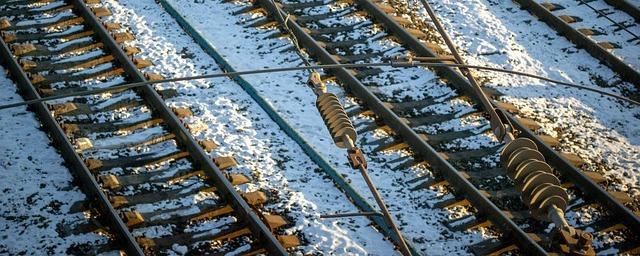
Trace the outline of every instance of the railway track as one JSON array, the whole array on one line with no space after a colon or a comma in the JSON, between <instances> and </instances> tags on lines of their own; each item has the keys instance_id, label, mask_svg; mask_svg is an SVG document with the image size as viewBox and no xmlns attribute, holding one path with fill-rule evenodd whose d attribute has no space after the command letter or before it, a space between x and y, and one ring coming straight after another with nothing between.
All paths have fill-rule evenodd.
<instances>
[{"instance_id":1,"label":"railway track","mask_svg":"<svg viewBox=\"0 0 640 256\"><path fill-rule=\"evenodd\" d=\"M625 80L640 88L640 58L637 53L640 48L640 26L638 26L640 19L640 8L627 1L597 0L538 1L534 0L515 0L520 6L543 21L552 28L575 44L580 48L584 48L591 55L604 63Z\"/></svg>"},{"instance_id":2,"label":"railway track","mask_svg":"<svg viewBox=\"0 0 640 256\"><path fill-rule=\"evenodd\" d=\"M103 232L113 240L108 244L79 246L69 253L92 254L122 249L129 255L153 254L177 248L184 253L224 253L232 251L253 254L265 253L277 255L287 254L286 248L300 244L297 236L275 235L277 229L287 224L286 217L264 213L259 208L269 200L265 192L238 193L234 186L251 182L249 178L234 171L235 160L231 157L210 158L208 154L217 147L213 141L195 141L180 120L192 114L188 108L168 108L162 99L174 96L176 91L167 90L159 92L149 85L131 90L120 90L98 95L75 97L31 105L87 196L88 200L77 205L76 210L88 212L92 225L70 223L61 228L61 233L88 232ZM118 24L101 22L101 18L112 14L95 0L84 1L18 0L14 1L0 1L0 57L26 100L134 82L161 79L158 75L142 73L140 69L152 65L150 61L133 57L140 49L120 45L135 38Z\"/></svg>"},{"instance_id":3,"label":"railway track","mask_svg":"<svg viewBox=\"0 0 640 256\"><path fill-rule=\"evenodd\" d=\"M324 80L336 79L361 104L349 111L351 115L375 116L378 122L355 124L360 133L381 130L388 132L395 139L373 142L379 151L409 149L414 156L398 160L405 167L422 163L436 170L442 176L438 179L414 180L416 190L436 186L452 187L455 197L441 201L435 207L447 208L457 206L469 207L474 214L454 220L447 224L453 230L458 231L490 226L501 234L501 239L489 240L470 246L471 251L480 255L514 252L540 255L566 252L567 244L559 243L556 234L548 232L549 221L531 214L536 211L534 204L521 202L521 197L530 197L521 185L514 184L513 170L509 170L500 164L499 156L504 144L491 133L486 111L479 106L479 95L472 90L468 80L455 70L448 68L436 68L429 70L418 68L365 68L331 70ZM276 3L266 0L260 0L237 11L236 15L248 13L254 15L246 25L257 27L266 27L281 24L295 36L298 42L314 59L323 64L374 62L400 54L412 53L412 56L450 58L437 43L429 43L438 36L405 27L410 21L394 15L395 9L385 3L363 0L321 1L287 1ZM566 215L573 216L569 223L578 229L592 233L595 252L636 253L640 220L637 213L637 204L624 193L606 190L603 185L610 182L599 174L580 170L583 163L576 155L555 151L558 141L537 131L540 127L535 121L513 116L519 111L513 106L499 101L501 93L484 88L484 94L490 96L493 105L512 123L518 137L530 139L551 168L548 172L557 179L550 181L568 191ZM590 219L582 220L577 217L585 214L592 215Z\"/></svg>"}]
</instances>

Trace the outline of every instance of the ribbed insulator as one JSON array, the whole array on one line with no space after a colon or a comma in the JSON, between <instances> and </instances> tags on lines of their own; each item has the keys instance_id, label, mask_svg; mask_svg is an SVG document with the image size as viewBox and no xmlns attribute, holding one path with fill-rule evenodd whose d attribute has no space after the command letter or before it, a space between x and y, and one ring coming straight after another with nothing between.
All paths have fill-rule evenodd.
<instances>
[{"instance_id":1,"label":"ribbed insulator","mask_svg":"<svg viewBox=\"0 0 640 256\"><path fill-rule=\"evenodd\" d=\"M554 206L563 211L565 211L569 200L567 192L560 186L560 182L556 176L552 173L552 169L545 161L543 155L539 152L535 143L529 139L523 138L519 138L510 142L503 150L500 157L503 166L506 170L508 175L514 182L518 191L521 193L521 198L524 204L529 207L533 217L540 220L549 221L548 212L549 207Z\"/></svg>"},{"instance_id":2,"label":"ribbed insulator","mask_svg":"<svg viewBox=\"0 0 640 256\"><path fill-rule=\"evenodd\" d=\"M349 137L352 141L356 141L357 134L349 118L336 95L329 93L324 93L317 97L316 105L336 145L341 148L345 148L348 146L344 143L343 136L345 135Z\"/></svg>"}]
</instances>

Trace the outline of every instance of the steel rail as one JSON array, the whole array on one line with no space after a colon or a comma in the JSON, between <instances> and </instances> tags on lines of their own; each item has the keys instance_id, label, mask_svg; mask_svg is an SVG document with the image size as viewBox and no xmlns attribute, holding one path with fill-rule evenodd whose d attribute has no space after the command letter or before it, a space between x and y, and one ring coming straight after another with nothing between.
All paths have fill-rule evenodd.
<instances>
[{"instance_id":1,"label":"steel rail","mask_svg":"<svg viewBox=\"0 0 640 256\"><path fill-rule=\"evenodd\" d=\"M221 195L228 200L234 209L234 213L238 214L243 221L246 221L253 235L254 239L265 244L265 248L272 255L286 255L287 251L269 229L262 221L243 198L239 194L221 171L207 155L175 115L164 102L164 101L154 88L149 85L146 85L139 88L140 94L162 119L176 136L176 140L186 148L194 162L204 170L206 175L211 179ZM135 82L141 82L146 81L145 77L114 39L107 30L102 23L84 2L83 0L71 0L75 7L88 24L95 30L97 35L111 52L119 63L123 66L126 74Z\"/></svg>"},{"instance_id":2,"label":"steel rail","mask_svg":"<svg viewBox=\"0 0 640 256\"><path fill-rule=\"evenodd\" d=\"M41 122L50 135L63 157L73 173L79 180L80 186L90 200L98 204L98 207L102 209L101 214L108 222L109 226L114 232L117 238L121 240L127 255L144 255L142 250L139 246L127 227L111 204L108 198L101 189L91 172L80 157L75 151L74 147L68 139L62 129L53 116L44 102L29 105L37 114ZM0 36L0 53L1 61L5 63L19 90L25 99L39 99L41 98L35 87L30 80L13 55L5 41Z\"/></svg>"},{"instance_id":3,"label":"steel rail","mask_svg":"<svg viewBox=\"0 0 640 256\"><path fill-rule=\"evenodd\" d=\"M511 219L472 184L431 146L416 133L391 110L384 105L377 97L350 72L344 68L333 69L335 76L346 85L351 92L359 98L380 117L410 145L418 155L428 161L435 170L439 170L444 177L477 208L508 237L513 237L520 246L522 250L534 255L547 255L546 251L531 237L514 223ZM295 18L288 18L287 25L303 45L324 64L340 64L337 60L333 57L295 21ZM265 9L274 16L278 10L269 0L258 0ZM284 17L287 13L282 13Z\"/></svg>"},{"instance_id":4,"label":"steel rail","mask_svg":"<svg viewBox=\"0 0 640 256\"><path fill-rule=\"evenodd\" d=\"M640 22L640 8L637 6L635 6L628 1L626 0L604 0L606 3L619 9L625 12L632 17L638 22Z\"/></svg>"},{"instance_id":5,"label":"steel rail","mask_svg":"<svg viewBox=\"0 0 640 256\"><path fill-rule=\"evenodd\" d=\"M640 41L640 37L628 29L622 24L616 21L611 18L605 13L603 11L599 10L594 7L588 2L584 0L576 0L582 5L584 5L599 15L603 17L619 28L621 30L623 30L634 37L633 39L629 39L629 41L639 39Z\"/></svg>"},{"instance_id":6,"label":"steel rail","mask_svg":"<svg viewBox=\"0 0 640 256\"><path fill-rule=\"evenodd\" d=\"M214 47L212 43L208 40L182 15L176 10L172 4L165 0L159 0L159 4L167 11L207 54L214 58L220 65L229 77L238 83L242 89L248 93L278 126L292 139L298 144L301 148L324 172L330 176L333 181L345 194L355 206L363 212L370 213L377 211L357 190L353 188L328 160L324 157L288 122L278 112L260 93L254 86L241 76L232 74L242 73L242 71L238 72L224 56ZM380 213L369 215L371 220L376 224L385 235L393 239L394 235L391 229L384 220ZM406 244L413 255L422 255L411 242L405 240ZM299 70L307 70L317 68L313 66L306 66Z\"/></svg>"},{"instance_id":7,"label":"steel rail","mask_svg":"<svg viewBox=\"0 0 640 256\"><path fill-rule=\"evenodd\" d=\"M522 7L527 9L559 33L563 35L578 46L583 48L595 58L603 62L624 79L640 88L640 72L624 62L624 61L614 55L606 49L599 45L593 40L573 28L567 23L539 4L534 0L514 0Z\"/></svg>"},{"instance_id":8,"label":"steel rail","mask_svg":"<svg viewBox=\"0 0 640 256\"><path fill-rule=\"evenodd\" d=\"M625 224L629 225L632 230L640 230L640 218L618 201L614 197L601 187L589 179L586 175L558 153L547 145L537 136L531 131L524 129L526 126L521 123L510 114L502 110L503 113L522 134L531 139L538 144L541 149L541 153L555 166L558 171L570 181L574 183L586 195L591 195L605 205L611 212L620 216ZM438 55L429 49L415 37L408 32L400 25L369 0L356 0L362 7L370 12L374 17L378 19L401 40L415 52L420 56L433 57ZM459 73L450 68L446 68L443 73L445 77L452 81L452 85L459 89L468 93L472 93L471 86ZM477 101L477 97L472 97L473 99ZM527 0L516 0L519 1L529 1Z\"/></svg>"}]
</instances>

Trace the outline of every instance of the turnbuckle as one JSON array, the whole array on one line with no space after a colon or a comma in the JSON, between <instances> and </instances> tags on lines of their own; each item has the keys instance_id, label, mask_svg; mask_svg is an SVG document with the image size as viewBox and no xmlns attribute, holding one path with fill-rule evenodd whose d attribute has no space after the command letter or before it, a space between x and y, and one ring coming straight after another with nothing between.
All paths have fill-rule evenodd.
<instances>
[{"instance_id":1,"label":"turnbuckle","mask_svg":"<svg viewBox=\"0 0 640 256\"><path fill-rule=\"evenodd\" d=\"M348 159L350 166L354 169L364 168L365 170L367 167L367 163L365 158L362 152L359 148L350 148L352 149L348 149Z\"/></svg>"}]
</instances>

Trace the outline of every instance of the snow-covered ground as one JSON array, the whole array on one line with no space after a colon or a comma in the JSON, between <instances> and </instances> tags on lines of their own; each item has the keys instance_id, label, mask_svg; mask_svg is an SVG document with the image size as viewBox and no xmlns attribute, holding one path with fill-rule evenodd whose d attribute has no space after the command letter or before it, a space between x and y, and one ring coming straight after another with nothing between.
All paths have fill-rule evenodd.
<instances>
[{"instance_id":1,"label":"snow-covered ground","mask_svg":"<svg viewBox=\"0 0 640 256\"><path fill-rule=\"evenodd\" d=\"M532 73L594 87L618 94L637 94L638 90L630 84L621 82L614 72L581 49L577 49L573 44L514 3L489 0L466 0L462 1L439 1L432 4L441 21L469 64L491 66ZM560 139L562 150L575 153L586 161L585 170L601 172L613 181L609 188L620 191L625 191L636 198L640 193L640 107L628 105L594 93L563 87L532 79L487 72L475 73L487 82L486 86L494 87L508 96L503 99L516 105L523 116L534 119L542 125L545 132ZM428 17L417 0L399 1L392 5L403 10L403 5L410 6L410 11L403 11L407 16L412 15L429 24Z\"/></svg>"},{"instance_id":2,"label":"snow-covered ground","mask_svg":"<svg viewBox=\"0 0 640 256\"><path fill-rule=\"evenodd\" d=\"M73 252L70 247L82 244L105 244L109 239L95 233L85 233L63 237L59 228L64 224L77 224L87 222L82 212L70 214L70 208L74 203L86 199L85 195L73 183L73 178L69 170L63 165L64 161L51 145L47 134L40 129L40 125L34 114L25 107L0 110L0 192L0 255L13 255L64 254ZM17 94L15 85L5 75L5 68L0 68L0 102L5 103L22 101L21 95Z\"/></svg>"},{"instance_id":3,"label":"snow-covered ground","mask_svg":"<svg viewBox=\"0 0 640 256\"><path fill-rule=\"evenodd\" d=\"M575 29L591 29L598 33L589 37L596 42L608 42L617 47L610 51L633 68L640 69L640 54L637 53L640 51L640 38L636 37L640 35L640 26L635 25L635 20L631 16L624 12L615 9L603 0L592 1L588 2L589 7L578 0L558 0L553 2L565 8L553 12L555 16L566 15L578 17L582 20L569 24ZM623 29L611 21L601 17L599 13L591 9L591 7L606 14L608 18L623 26L630 26ZM539 4L545 1L538 1Z\"/></svg>"},{"instance_id":4,"label":"snow-covered ground","mask_svg":"<svg viewBox=\"0 0 640 256\"><path fill-rule=\"evenodd\" d=\"M370 154L370 171L383 196L400 224L403 234L420 249L435 254L464 253L467 245L480 241L483 237L483 232L451 232L442 223L452 217L448 211L430 208L434 202L441 200L439 192L426 189L411 191L418 183L409 183L413 178L433 175L429 170L422 168L406 168L392 169L402 163L396 161L403 152ZM237 70L243 70L270 67L301 65L300 57L293 51L286 51L291 45L289 39L269 37L278 31L272 28L262 29L244 27L257 20L250 20L257 17L250 14L233 17L231 13L241 9L247 5L236 3L224 3L220 1L207 1L200 3L177 1L170 1L180 13L200 31ZM374 202L358 173L347 166L345 152L336 148L333 144L315 107L315 96L305 85L308 75L302 71L282 73L253 75L243 77L259 90L288 121L328 159L338 167L340 171L370 202ZM365 144L388 136L378 133L360 134L359 144ZM333 83L328 88L342 97L345 93ZM355 123L361 125L372 122L356 116ZM371 152L374 147L365 145L364 151ZM418 90L429 90L424 87Z\"/></svg>"},{"instance_id":5,"label":"snow-covered ground","mask_svg":"<svg viewBox=\"0 0 640 256\"><path fill-rule=\"evenodd\" d=\"M331 254L360 254L391 255L395 253L392 244L384 240L381 234L371 227L367 218L341 219L319 219L320 214L339 212L352 212L357 210L346 198L304 153L257 105L237 84L225 78L165 84L158 86L162 88L176 88L181 95L168 101L169 106L188 107L194 112L194 116L187 118L184 122L198 140L207 139L215 141L220 147L214 151L214 156L234 155L239 164L238 169L252 178L252 183L239 187L244 191L262 190L268 192L274 201L267 204L267 210L289 217L293 224L285 233L299 234L306 242L299 252ZM136 38L132 43L143 51L137 56L152 60L155 65L144 70L170 77L179 77L221 72L214 60L203 52L200 47L185 34L175 21L152 0L144 1L104 1L114 15L108 19L112 22L118 22L129 28ZM243 42L232 39L243 35L229 32L235 30L211 25L225 34L232 47L241 46ZM293 91L288 97L293 98L301 94Z\"/></svg>"},{"instance_id":6,"label":"snow-covered ground","mask_svg":"<svg viewBox=\"0 0 640 256\"><path fill-rule=\"evenodd\" d=\"M298 250L303 253L396 255L392 245L373 229L366 218L320 219L320 214L357 211L354 207L323 173L238 85L228 79L207 79L197 81L163 84L159 88L176 88L181 95L168 101L170 106L188 107L195 113L185 121L197 139L210 139L221 145L212 156L234 155L239 164L239 170L252 178L252 183L238 187L244 191L262 190L269 192L272 201L266 206L268 210L284 215L294 223L283 232L301 235L305 245ZM86 242L105 243L105 238L93 233L61 237L55 229L63 219L82 219L82 214L69 215L69 205L85 197L71 182L71 176L31 113L24 108L0 110L0 119L4 157L0 159L0 200L3 206L0 217L0 254L37 254L42 252L64 254L72 244ZM493 73L477 72L478 76L507 95L504 99L518 106L522 115L540 121L546 133L559 137L565 150L576 153L588 162L587 169L601 172L614 181L611 187L637 197L640 193L640 127L640 108L628 106L589 92L577 91L534 80ZM614 73L513 3L488 0L434 2L436 11L470 64L494 66L523 71L602 88L615 93L638 93L632 85L620 82ZM451 232L442 223L462 213L430 208L434 203L442 199L442 191L426 189L411 191L417 183L406 182L416 178L433 176L432 171L423 167L393 169L401 163L393 162L405 152L370 153L370 172L407 238L419 249L438 255L451 253L464 254L467 246L490 236L484 229L472 232ZM288 39L271 37L277 30L246 27L246 20L259 16L230 14L247 5L222 1L169 1L239 70L269 67L301 65L300 57L289 49L291 45ZM164 10L153 0L105 0L106 4L114 14L107 20L121 23L137 37L132 43L143 50L139 56L153 61L155 65L145 70L171 78L221 72L214 60L205 54ZM347 166L345 152L335 147L315 108L315 96L305 85L307 78L303 71L245 76L301 134L339 170L370 202L374 202L358 173ZM20 100L10 81L2 76L0 80L1 103ZM427 20L417 0L393 3L398 7L408 3L412 8L404 12ZM381 132L360 134L359 143L364 144L389 137ZM354 118L355 124L364 125L372 121L360 116ZM333 83L330 90L342 97L345 93ZM364 152L371 152L374 147L363 145ZM439 88L419 88L433 92Z\"/></svg>"}]
</instances>

